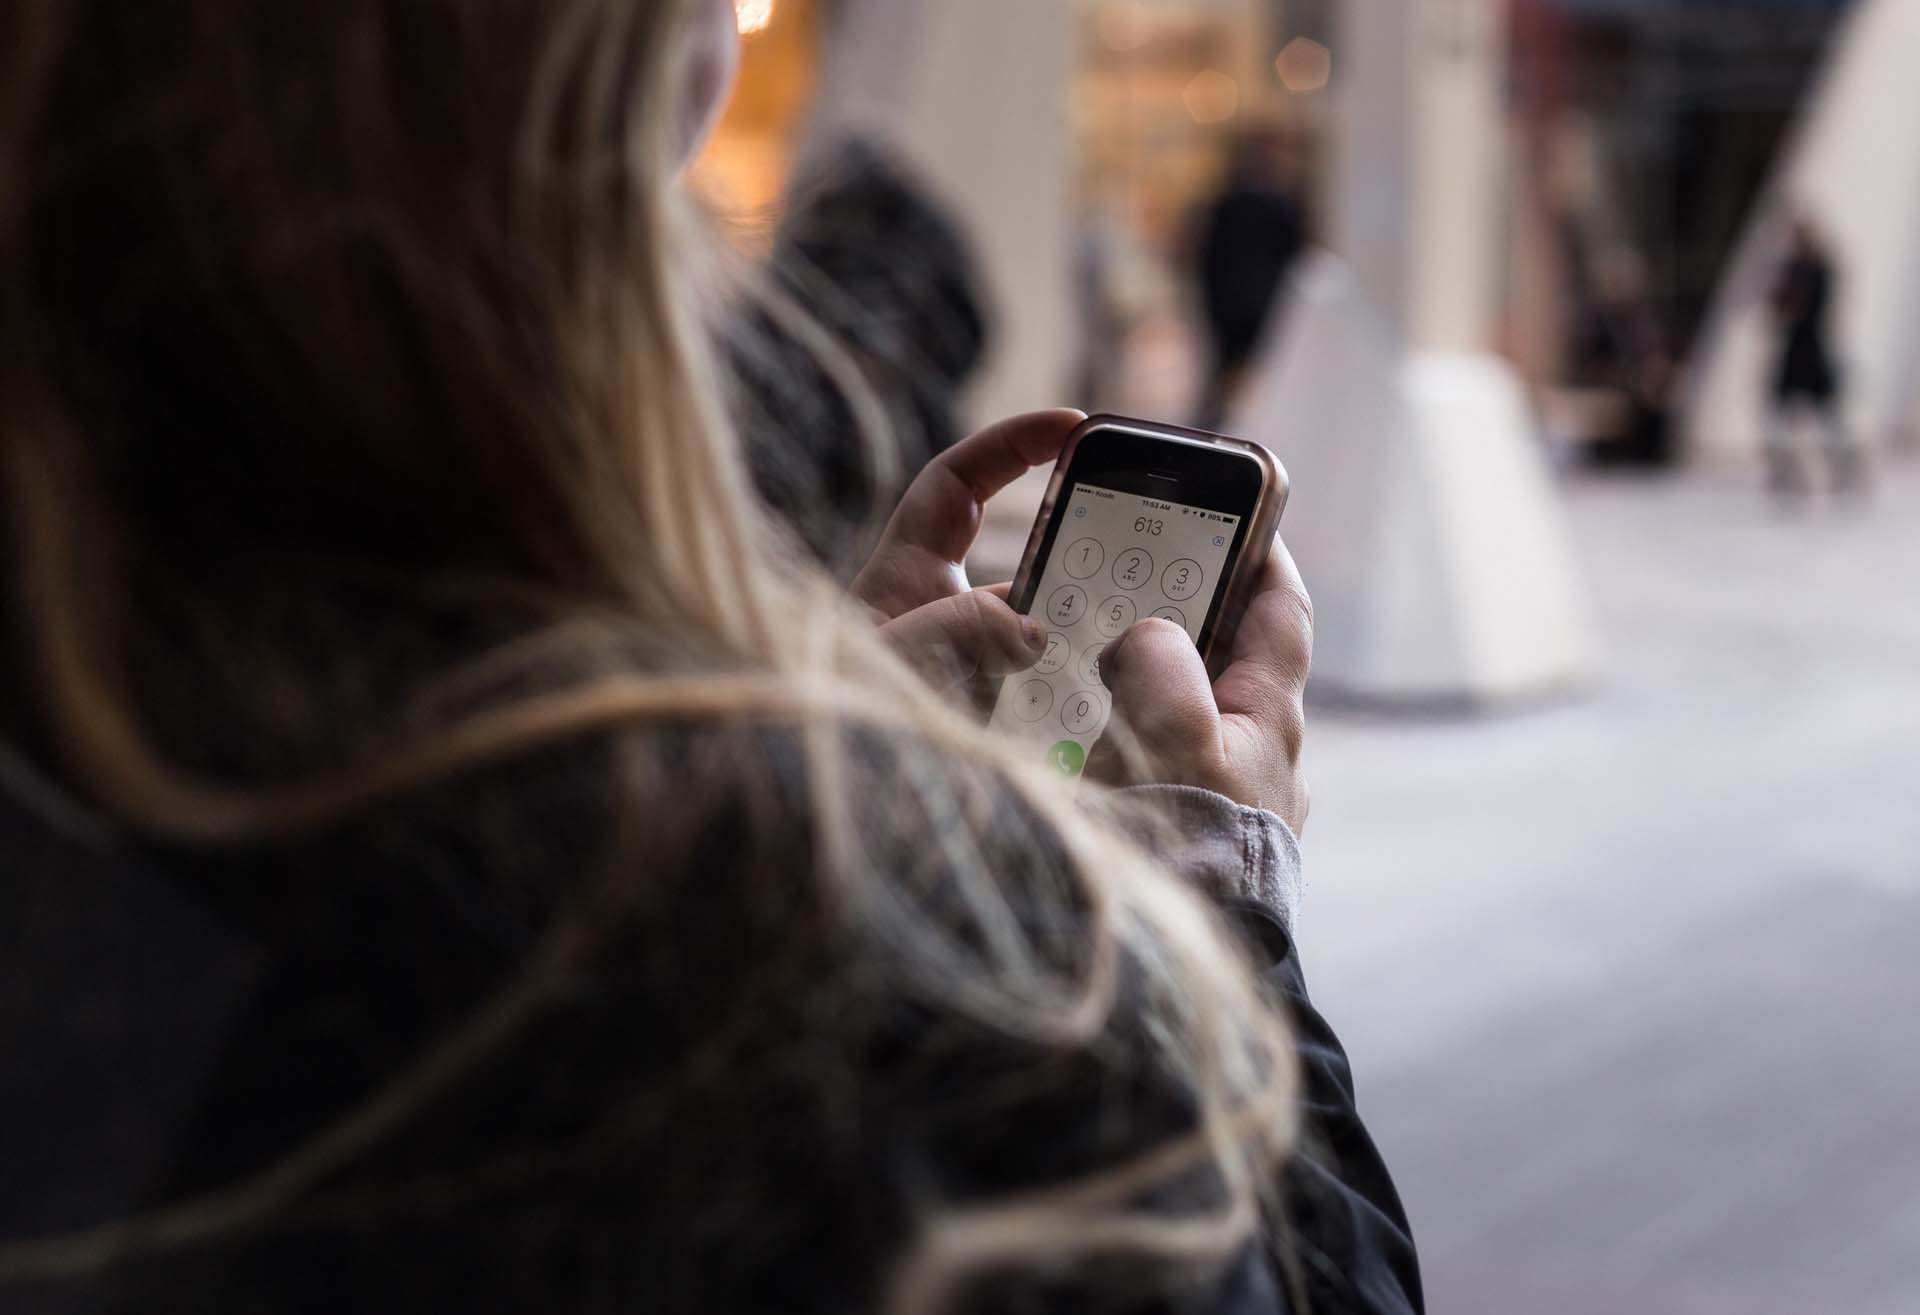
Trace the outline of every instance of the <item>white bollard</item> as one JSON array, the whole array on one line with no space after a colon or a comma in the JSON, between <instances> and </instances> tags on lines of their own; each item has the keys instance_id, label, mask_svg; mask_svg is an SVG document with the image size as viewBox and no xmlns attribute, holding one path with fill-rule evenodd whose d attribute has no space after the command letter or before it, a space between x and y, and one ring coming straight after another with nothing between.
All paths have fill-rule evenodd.
<instances>
[{"instance_id":1,"label":"white bollard","mask_svg":"<svg viewBox=\"0 0 1920 1315\"><path fill-rule=\"evenodd\" d=\"M1364 700L1451 705L1497 703L1565 690L1587 675L1592 647L1584 599L1534 418L1514 370L1488 349L1500 299L1507 140L1503 98L1507 48L1504 3L1494 0L1343 0L1334 61L1341 141L1334 241L1348 263L1317 256L1295 281L1280 333L1271 335L1235 429L1269 444L1287 464L1296 490L1283 529L1316 599L1316 689Z\"/></svg>"},{"instance_id":2,"label":"white bollard","mask_svg":"<svg viewBox=\"0 0 1920 1315\"><path fill-rule=\"evenodd\" d=\"M1293 282L1285 323L1232 430L1267 444L1286 462L1295 490L1282 531L1313 593L1316 615L1315 691L1346 700L1438 706L1486 705L1552 694L1576 686L1587 672L1592 646L1587 611L1556 496L1521 387L1505 363L1483 353L1409 352L1343 262L1317 254Z\"/></svg>"}]
</instances>

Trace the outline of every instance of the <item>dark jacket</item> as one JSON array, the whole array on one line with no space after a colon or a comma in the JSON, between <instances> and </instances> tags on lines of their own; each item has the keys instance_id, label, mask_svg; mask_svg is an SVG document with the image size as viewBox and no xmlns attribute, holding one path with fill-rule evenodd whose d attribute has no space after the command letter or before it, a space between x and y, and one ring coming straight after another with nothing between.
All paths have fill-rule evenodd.
<instances>
[{"instance_id":1,"label":"dark jacket","mask_svg":"<svg viewBox=\"0 0 1920 1315\"><path fill-rule=\"evenodd\" d=\"M1782 342L1773 382L1776 401L1802 398L1824 404L1835 397L1841 383L1830 340L1829 321L1835 276L1831 262L1816 250L1799 251L1781 267L1774 291L1774 307L1781 324Z\"/></svg>"},{"instance_id":2,"label":"dark jacket","mask_svg":"<svg viewBox=\"0 0 1920 1315\"><path fill-rule=\"evenodd\" d=\"M1306 232L1300 204L1284 192L1237 181L1206 214L1199 255L1203 305L1218 367L1231 370L1245 365L1259 344L1275 306L1283 278L1304 249Z\"/></svg>"},{"instance_id":3,"label":"dark jacket","mask_svg":"<svg viewBox=\"0 0 1920 1315\"><path fill-rule=\"evenodd\" d=\"M817 357L790 329L764 313L737 318L724 346L735 383L734 407L751 452L756 485L770 507L834 573L847 578L865 557L869 533L891 511L909 480L960 436L959 399L985 355L989 335L984 282L960 226L898 160L873 143L851 138L811 161L797 183L778 233L766 276L841 347L884 414L896 469L888 473L863 449L854 412Z\"/></svg>"},{"instance_id":4,"label":"dark jacket","mask_svg":"<svg viewBox=\"0 0 1920 1315\"><path fill-rule=\"evenodd\" d=\"M605 837L579 824L606 764L580 752L554 755L437 791L430 800L265 853L175 853L117 841L16 761L0 774L0 963L0 1313L220 1311L846 1311L871 1303L879 1259L898 1251L915 1197L992 1195L1091 1169L1178 1131L1193 1111L1131 1055L1125 1022L1097 1053L1035 1069L1015 1044L896 994L813 993L794 984L848 976L806 868L816 837L784 743L744 754L737 736L688 734L667 748L668 779L733 764L757 807L727 796L674 818L675 842L639 823L630 848L634 895L588 929L589 947L546 976L533 969L580 884L554 875L604 869ZM1358 1114L1345 1054L1309 1000L1289 928L1299 852L1279 819L1197 791L1163 791L1189 841L1167 859L1214 896L1293 1018L1304 1082L1301 1133L1266 1240L1218 1271L1174 1285L996 1285L983 1309L1274 1315L1303 1290L1313 1315L1421 1310L1420 1279L1405 1212ZM77 1275L21 1278L21 1246L246 1183L369 1109L452 1035L478 1054L352 1154L276 1194L243 1225ZM899 835L867 843L892 880L929 857L887 769L868 787ZM510 997L527 1001L532 1022L493 1047L474 1041L475 1022ZM1044 848L1020 814L995 816L1009 865L1044 867ZM510 853L480 819L543 820L548 843ZM835 1037L843 1052L822 1056L814 1035Z\"/></svg>"}]
</instances>

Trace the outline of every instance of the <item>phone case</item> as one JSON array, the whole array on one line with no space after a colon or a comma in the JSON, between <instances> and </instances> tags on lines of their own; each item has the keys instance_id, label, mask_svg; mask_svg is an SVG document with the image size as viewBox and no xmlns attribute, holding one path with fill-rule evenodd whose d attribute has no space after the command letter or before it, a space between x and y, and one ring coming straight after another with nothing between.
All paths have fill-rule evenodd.
<instances>
[{"instance_id":1,"label":"phone case","mask_svg":"<svg viewBox=\"0 0 1920 1315\"><path fill-rule=\"evenodd\" d=\"M1266 563L1290 494L1290 480L1282 463L1263 445L1247 440L1187 428L1121 417L1103 415L1091 417L1075 430L1059 458L1014 579L1012 597L1023 598L1039 564L1037 559L1080 443L1101 432L1115 431L1174 442L1244 452L1257 460L1263 471L1263 487L1253 514L1246 548L1227 586L1209 650L1201 654L1211 676L1218 677L1251 597L1255 582Z\"/></svg>"}]
</instances>

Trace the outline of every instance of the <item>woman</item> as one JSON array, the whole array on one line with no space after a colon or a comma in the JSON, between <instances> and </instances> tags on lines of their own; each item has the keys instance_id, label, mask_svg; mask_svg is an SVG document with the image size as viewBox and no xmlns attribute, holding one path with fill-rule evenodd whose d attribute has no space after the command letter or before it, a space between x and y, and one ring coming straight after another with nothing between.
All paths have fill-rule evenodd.
<instances>
[{"instance_id":1,"label":"woman","mask_svg":"<svg viewBox=\"0 0 1920 1315\"><path fill-rule=\"evenodd\" d=\"M332 0L324 5L20 0L0 12L0 305L6 318L0 421L8 557L0 839L7 870L0 1309L493 1311L1413 1310L1421 1299L1404 1217L1355 1112L1339 1048L1306 1001L1289 940L1308 607L1281 553L1217 688L1176 631L1148 624L1120 645L1110 681L1151 786L1069 799L1032 764L1011 759L929 683L1033 660L1023 621L959 573L984 497L1059 451L1074 415L1027 416L959 444L914 485L850 602L811 572L757 507L730 434L697 293L720 282L677 183L730 81L733 35L723 0Z\"/></svg>"},{"instance_id":2,"label":"woman","mask_svg":"<svg viewBox=\"0 0 1920 1315\"><path fill-rule=\"evenodd\" d=\"M1823 453L1835 492L1844 495L1864 490L1864 462L1847 429L1843 371L1833 344L1830 323L1838 291L1836 266L1812 218L1794 218L1787 255L1776 274L1771 301L1779 341L1765 438L1771 490L1776 497L1795 498L1809 492L1808 477L1798 455L1794 432L1802 412L1819 421L1823 436Z\"/></svg>"}]
</instances>

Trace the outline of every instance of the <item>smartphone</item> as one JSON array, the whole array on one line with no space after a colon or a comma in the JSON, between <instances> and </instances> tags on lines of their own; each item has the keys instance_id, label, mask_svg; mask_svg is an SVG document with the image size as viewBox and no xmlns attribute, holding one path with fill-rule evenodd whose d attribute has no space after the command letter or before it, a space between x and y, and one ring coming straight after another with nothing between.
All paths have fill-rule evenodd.
<instances>
[{"instance_id":1,"label":"smartphone","mask_svg":"<svg viewBox=\"0 0 1920 1315\"><path fill-rule=\"evenodd\" d=\"M1009 598L1016 611L1044 619L1049 643L1038 664L1005 680L995 698L992 725L1032 743L1053 769L1070 778L1081 774L1111 715L1111 700L1100 676L1100 655L1140 619L1157 616L1184 628L1216 676L1272 545L1290 491L1286 471L1270 452L1253 442L1136 420L1101 415L1088 420L1071 436L1056 468Z\"/></svg>"}]
</instances>

